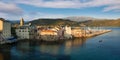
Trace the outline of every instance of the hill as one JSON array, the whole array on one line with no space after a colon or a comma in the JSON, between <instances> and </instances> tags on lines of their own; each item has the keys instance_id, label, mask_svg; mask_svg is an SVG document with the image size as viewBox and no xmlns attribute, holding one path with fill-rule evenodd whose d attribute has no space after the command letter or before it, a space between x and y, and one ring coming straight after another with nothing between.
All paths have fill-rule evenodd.
<instances>
[{"instance_id":1,"label":"hill","mask_svg":"<svg viewBox=\"0 0 120 60\"><path fill-rule=\"evenodd\" d=\"M35 25L47 25L45 26L52 25L76 25L77 22L68 20L69 19L35 19L37 20L33 20L28 23L31 23Z\"/></svg>"},{"instance_id":2,"label":"hill","mask_svg":"<svg viewBox=\"0 0 120 60\"><path fill-rule=\"evenodd\" d=\"M87 26L103 26L116 27L120 27L120 19L112 20L113 19L109 20L111 19L107 20L109 19L99 20L100 19L94 20L88 20L79 22L68 20L70 19L38 19L28 22L31 23L35 25L44 25L48 26L55 25L65 25L76 26L80 26L80 24L85 24Z\"/></svg>"},{"instance_id":3,"label":"hill","mask_svg":"<svg viewBox=\"0 0 120 60\"><path fill-rule=\"evenodd\" d=\"M81 22L89 20L95 20L97 18L83 16L70 16L72 17L68 17L64 19L70 19L68 20L74 21Z\"/></svg>"},{"instance_id":4,"label":"hill","mask_svg":"<svg viewBox=\"0 0 120 60\"><path fill-rule=\"evenodd\" d=\"M92 20L88 22L82 23L88 26L103 26L116 27L120 27L120 19L115 19L117 20Z\"/></svg>"}]
</instances>

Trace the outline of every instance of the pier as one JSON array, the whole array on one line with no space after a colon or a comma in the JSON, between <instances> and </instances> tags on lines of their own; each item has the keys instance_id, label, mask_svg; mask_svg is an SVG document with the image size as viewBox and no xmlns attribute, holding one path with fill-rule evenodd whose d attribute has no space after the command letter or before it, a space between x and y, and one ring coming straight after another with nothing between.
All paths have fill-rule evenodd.
<instances>
[{"instance_id":1,"label":"pier","mask_svg":"<svg viewBox=\"0 0 120 60\"><path fill-rule=\"evenodd\" d=\"M72 34L74 38L84 38L82 37L86 38L96 36L109 32L111 32L111 30L90 30L92 31L86 30L80 30L82 31L78 30L76 31L74 31L76 32Z\"/></svg>"},{"instance_id":2,"label":"pier","mask_svg":"<svg viewBox=\"0 0 120 60\"><path fill-rule=\"evenodd\" d=\"M109 32L111 32L111 30L102 30L100 31L96 31L92 33L88 34L85 34L85 37L91 37L96 36Z\"/></svg>"}]
</instances>

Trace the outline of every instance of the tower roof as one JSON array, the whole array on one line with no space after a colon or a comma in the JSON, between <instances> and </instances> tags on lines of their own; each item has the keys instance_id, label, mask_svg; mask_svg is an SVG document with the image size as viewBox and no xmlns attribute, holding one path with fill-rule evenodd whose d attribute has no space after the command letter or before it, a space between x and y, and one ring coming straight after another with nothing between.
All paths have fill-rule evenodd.
<instances>
[{"instance_id":1,"label":"tower roof","mask_svg":"<svg viewBox=\"0 0 120 60\"><path fill-rule=\"evenodd\" d=\"M21 17L21 21L24 21L23 17L22 19Z\"/></svg>"},{"instance_id":2,"label":"tower roof","mask_svg":"<svg viewBox=\"0 0 120 60\"><path fill-rule=\"evenodd\" d=\"M23 26L24 24L24 19L22 17L20 21L20 26Z\"/></svg>"}]
</instances>

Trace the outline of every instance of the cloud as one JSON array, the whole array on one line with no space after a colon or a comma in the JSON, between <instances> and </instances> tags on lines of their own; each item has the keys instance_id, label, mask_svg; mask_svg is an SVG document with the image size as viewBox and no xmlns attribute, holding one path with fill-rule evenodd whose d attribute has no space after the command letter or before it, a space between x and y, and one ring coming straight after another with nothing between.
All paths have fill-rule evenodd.
<instances>
[{"instance_id":1,"label":"cloud","mask_svg":"<svg viewBox=\"0 0 120 60\"><path fill-rule=\"evenodd\" d=\"M10 3L6 3L0 2L0 13L3 14L4 12L4 16L6 14L10 15L8 14L13 15L21 15L23 12L23 10L15 5L15 4Z\"/></svg>"},{"instance_id":2,"label":"cloud","mask_svg":"<svg viewBox=\"0 0 120 60\"><path fill-rule=\"evenodd\" d=\"M12 0L13 3L20 4L24 4L31 5L36 7L40 7L53 8L73 8L78 9L83 8L94 7L98 7L105 6L103 11L119 10L120 10L119 8L109 9L112 8L114 7L112 6L116 7L120 7L120 0L28 0L30 1L26 0L14 0L14 3Z\"/></svg>"},{"instance_id":3,"label":"cloud","mask_svg":"<svg viewBox=\"0 0 120 60\"><path fill-rule=\"evenodd\" d=\"M18 20L23 17L26 21L29 21L40 18L62 18L66 16L63 14L53 14L40 12L31 12L29 13L24 13L24 15L18 16L6 15L8 14L2 13L1 12L0 17L7 19L14 20Z\"/></svg>"},{"instance_id":4,"label":"cloud","mask_svg":"<svg viewBox=\"0 0 120 60\"><path fill-rule=\"evenodd\" d=\"M106 8L104 8L104 12L110 11L114 10L112 11L120 12L120 4L118 5L116 5L110 6Z\"/></svg>"},{"instance_id":5,"label":"cloud","mask_svg":"<svg viewBox=\"0 0 120 60\"><path fill-rule=\"evenodd\" d=\"M119 9L120 5L120 0L11 0L7 1L3 1L3 2L12 3L17 5L18 4L22 4L31 5L36 7L40 7L53 8L71 8L78 9L82 8L95 7L99 7L104 6L103 11L107 12L108 11L114 10L120 10L120 9ZM114 6L114 8L113 10L113 5ZM19 10L21 9L16 8ZM119 8L115 8L116 7L117 7ZM12 5L11 3L10 5Z\"/></svg>"},{"instance_id":6,"label":"cloud","mask_svg":"<svg viewBox=\"0 0 120 60\"><path fill-rule=\"evenodd\" d=\"M16 5L12 3L10 3L0 2L0 17L8 19L18 19L19 17L23 15L23 10Z\"/></svg>"},{"instance_id":7,"label":"cloud","mask_svg":"<svg viewBox=\"0 0 120 60\"><path fill-rule=\"evenodd\" d=\"M42 12L44 13L38 12L34 12L30 13L32 12L26 12L28 13L24 12L24 11L23 9L19 7L19 4L31 5L32 6L37 7L41 8L39 7L50 8L64 8L79 9L83 8L96 7L103 7L103 12L107 12L111 11L120 12L120 0L3 0L1 1L0 2L0 17L6 18L9 19L17 19L23 17L25 17L26 20L32 20L34 18L53 18L57 17L55 18L59 17L57 18L61 17L65 17L65 15L61 14L52 14L46 13Z\"/></svg>"},{"instance_id":8,"label":"cloud","mask_svg":"<svg viewBox=\"0 0 120 60\"><path fill-rule=\"evenodd\" d=\"M26 20L32 20L40 18L62 18L66 16L62 14L52 14L48 13L36 12L30 12L32 13L27 13L22 17Z\"/></svg>"}]
</instances>

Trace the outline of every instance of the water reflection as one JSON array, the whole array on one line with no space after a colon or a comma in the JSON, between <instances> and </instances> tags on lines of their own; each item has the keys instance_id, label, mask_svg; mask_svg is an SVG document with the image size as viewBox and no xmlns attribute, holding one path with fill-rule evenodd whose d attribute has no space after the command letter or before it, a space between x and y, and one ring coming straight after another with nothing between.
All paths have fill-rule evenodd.
<instances>
[{"instance_id":1,"label":"water reflection","mask_svg":"<svg viewBox=\"0 0 120 60\"><path fill-rule=\"evenodd\" d=\"M82 38L80 39L69 40L67 41L65 43L66 48L68 48L74 46L81 46L85 45L86 39L87 38Z\"/></svg>"},{"instance_id":2,"label":"water reflection","mask_svg":"<svg viewBox=\"0 0 120 60\"><path fill-rule=\"evenodd\" d=\"M78 38L80 39L69 40L65 42L65 46L64 50L65 54L71 54L72 50L74 46L76 47L80 47L84 45L85 47L86 38L80 38L82 39Z\"/></svg>"},{"instance_id":3,"label":"water reflection","mask_svg":"<svg viewBox=\"0 0 120 60\"><path fill-rule=\"evenodd\" d=\"M10 53L11 46L7 45L3 46L4 45L0 46L0 60L10 60L11 56L11 51Z\"/></svg>"},{"instance_id":4,"label":"water reflection","mask_svg":"<svg viewBox=\"0 0 120 60\"><path fill-rule=\"evenodd\" d=\"M50 46L45 45L41 45L40 48L40 52L44 53L48 53L56 55L57 53L58 55L59 49L59 45L51 45L53 46L49 45Z\"/></svg>"},{"instance_id":5,"label":"water reflection","mask_svg":"<svg viewBox=\"0 0 120 60\"><path fill-rule=\"evenodd\" d=\"M8 45L1 48L0 49L0 60L34 60L32 59L36 60L40 60L38 59L45 60L70 60L71 56L70 58L70 54L72 50L72 46L79 46L79 47L83 45L85 43L86 39L76 39L74 40L69 40L64 42L66 43L62 44L47 44L36 42L26 41L17 43L13 45Z\"/></svg>"},{"instance_id":6,"label":"water reflection","mask_svg":"<svg viewBox=\"0 0 120 60\"><path fill-rule=\"evenodd\" d=\"M3 56L0 52L0 60L3 60Z\"/></svg>"}]
</instances>

